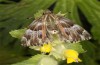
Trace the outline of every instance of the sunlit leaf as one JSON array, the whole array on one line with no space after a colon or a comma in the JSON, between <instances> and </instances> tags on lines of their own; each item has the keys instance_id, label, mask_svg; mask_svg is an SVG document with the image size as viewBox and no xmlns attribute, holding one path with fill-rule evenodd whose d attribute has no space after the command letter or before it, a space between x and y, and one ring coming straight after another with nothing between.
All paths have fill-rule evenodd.
<instances>
[{"instance_id":1,"label":"sunlit leaf","mask_svg":"<svg viewBox=\"0 0 100 65\"><path fill-rule=\"evenodd\" d=\"M14 30L10 32L9 32L11 36L15 38L19 38L20 39L24 34L26 30L26 28L24 29Z\"/></svg>"},{"instance_id":2,"label":"sunlit leaf","mask_svg":"<svg viewBox=\"0 0 100 65\"><path fill-rule=\"evenodd\" d=\"M21 62L19 62L11 65L37 65L41 58L45 56L43 55L38 55L40 54L33 56L30 58Z\"/></svg>"},{"instance_id":3,"label":"sunlit leaf","mask_svg":"<svg viewBox=\"0 0 100 65\"><path fill-rule=\"evenodd\" d=\"M58 62L54 59L53 58L48 56L45 56L42 58L41 59L38 64L39 65L58 65Z\"/></svg>"},{"instance_id":4,"label":"sunlit leaf","mask_svg":"<svg viewBox=\"0 0 100 65\"><path fill-rule=\"evenodd\" d=\"M27 60L13 64L11 65L58 65L57 61L50 57L45 55L36 55Z\"/></svg>"},{"instance_id":5,"label":"sunlit leaf","mask_svg":"<svg viewBox=\"0 0 100 65\"><path fill-rule=\"evenodd\" d=\"M79 53L84 53L85 52L84 49L83 49L81 44L79 43L73 43L71 44L72 43L68 44L65 45L67 49L71 49L75 50Z\"/></svg>"}]
</instances>

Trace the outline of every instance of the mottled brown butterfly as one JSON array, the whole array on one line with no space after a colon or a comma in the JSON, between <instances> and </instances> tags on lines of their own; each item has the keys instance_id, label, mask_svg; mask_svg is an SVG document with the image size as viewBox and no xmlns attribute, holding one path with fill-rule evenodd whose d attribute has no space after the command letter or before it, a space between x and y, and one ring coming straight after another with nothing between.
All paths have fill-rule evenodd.
<instances>
[{"instance_id":1,"label":"mottled brown butterfly","mask_svg":"<svg viewBox=\"0 0 100 65\"><path fill-rule=\"evenodd\" d=\"M70 19L66 18L63 16L55 14L50 11L45 11L42 16L36 19L29 25L27 30L26 30L24 35L21 40L22 41L22 45L25 46L39 46L44 44L45 43L51 42L55 39L53 39L53 35L56 34L58 36L59 40L70 43L72 43L85 40L91 39L91 37L89 33L84 29L80 26L76 24L73 23Z\"/></svg>"}]
</instances>

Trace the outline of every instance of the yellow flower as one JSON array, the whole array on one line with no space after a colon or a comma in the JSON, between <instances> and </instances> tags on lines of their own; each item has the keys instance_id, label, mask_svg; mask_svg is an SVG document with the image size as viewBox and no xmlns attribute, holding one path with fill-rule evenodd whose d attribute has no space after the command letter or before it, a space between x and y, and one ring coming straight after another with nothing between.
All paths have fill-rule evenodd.
<instances>
[{"instance_id":1,"label":"yellow flower","mask_svg":"<svg viewBox=\"0 0 100 65\"><path fill-rule=\"evenodd\" d=\"M70 49L64 51L64 55L67 60L67 63L78 62L82 62L82 60L78 58L78 54L79 55L77 51Z\"/></svg>"},{"instance_id":2,"label":"yellow flower","mask_svg":"<svg viewBox=\"0 0 100 65\"><path fill-rule=\"evenodd\" d=\"M52 46L49 42L48 44L43 44L43 45L40 49L41 52L47 53L51 52L52 48Z\"/></svg>"}]
</instances>

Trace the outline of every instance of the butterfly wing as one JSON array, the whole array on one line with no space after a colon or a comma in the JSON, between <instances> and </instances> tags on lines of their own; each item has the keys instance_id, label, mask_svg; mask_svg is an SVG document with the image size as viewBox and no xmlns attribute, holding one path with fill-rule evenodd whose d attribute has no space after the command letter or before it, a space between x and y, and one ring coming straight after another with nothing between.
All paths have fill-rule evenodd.
<instances>
[{"instance_id":1,"label":"butterfly wing","mask_svg":"<svg viewBox=\"0 0 100 65\"><path fill-rule=\"evenodd\" d=\"M58 35L59 39L62 41L70 42L71 43L81 41L83 40L87 40L91 38L90 34L84 29L80 26L76 24L75 24L70 20L62 16L59 16L54 14L50 12L49 13L47 12L39 18L33 21L29 26L24 35L24 37L23 35L21 42L22 40L22 45L25 46L36 46L43 45L45 43L52 42L53 40L53 36L54 34Z\"/></svg>"},{"instance_id":2,"label":"butterfly wing","mask_svg":"<svg viewBox=\"0 0 100 65\"><path fill-rule=\"evenodd\" d=\"M26 30L24 35L21 40L23 46L36 46L43 45L45 43L49 42L48 36L47 33L47 26L46 22L48 22L44 19L46 19L45 16L42 16L41 18L34 21L30 24L27 30Z\"/></svg>"},{"instance_id":3,"label":"butterfly wing","mask_svg":"<svg viewBox=\"0 0 100 65\"><path fill-rule=\"evenodd\" d=\"M90 34L84 29L80 26L76 24L75 24L70 20L64 17L58 16L58 19L56 21L57 24L56 24L58 27L61 33L60 35L62 39L63 40L67 42L71 42L71 43L80 41L85 40L87 40L91 38Z\"/></svg>"}]
</instances>

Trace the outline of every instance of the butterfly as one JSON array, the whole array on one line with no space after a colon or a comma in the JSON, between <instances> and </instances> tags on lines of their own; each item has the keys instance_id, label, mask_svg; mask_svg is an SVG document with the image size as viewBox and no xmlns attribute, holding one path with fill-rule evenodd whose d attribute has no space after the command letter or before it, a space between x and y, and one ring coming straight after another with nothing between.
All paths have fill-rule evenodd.
<instances>
[{"instance_id":1,"label":"butterfly","mask_svg":"<svg viewBox=\"0 0 100 65\"><path fill-rule=\"evenodd\" d=\"M58 36L59 40L70 43L78 42L80 41L92 39L91 38L90 34L85 30L85 29L78 25L73 23L70 19L66 18L63 16L55 14L50 11L45 11L42 16L36 19L29 25L27 30L26 30L24 35L23 36L21 40L23 46L40 46L44 44L45 43L51 42L55 39L53 39L53 35L57 34L56 35Z\"/></svg>"}]
</instances>

